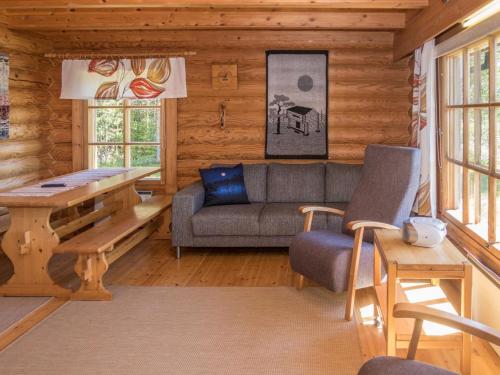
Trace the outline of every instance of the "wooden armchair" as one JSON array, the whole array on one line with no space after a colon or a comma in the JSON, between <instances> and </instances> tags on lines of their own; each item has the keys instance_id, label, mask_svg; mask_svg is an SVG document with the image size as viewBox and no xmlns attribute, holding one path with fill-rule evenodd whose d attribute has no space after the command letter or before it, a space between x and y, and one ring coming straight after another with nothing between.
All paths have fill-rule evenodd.
<instances>
[{"instance_id":1,"label":"wooden armchair","mask_svg":"<svg viewBox=\"0 0 500 375\"><path fill-rule=\"evenodd\" d=\"M409 217L419 184L420 168L420 150L414 148L379 145L368 145L365 154L365 160L360 180L345 211L330 207L312 206L301 207L300 211L305 214L304 231L295 236L289 248L289 257L292 270L299 274L299 287L303 285L304 276L335 292L348 291L345 315L346 320L352 320L355 292L356 287L371 286L373 269L373 234L371 228L394 228L401 227L404 220ZM318 212L342 216L342 232L326 230L311 230L314 214Z\"/></svg>"},{"instance_id":2,"label":"wooden armchair","mask_svg":"<svg viewBox=\"0 0 500 375\"><path fill-rule=\"evenodd\" d=\"M410 318L415 319L415 324L406 359L384 356L374 358L365 363L359 371L357 375L450 375L455 373L414 360L422 327L423 320L429 321L447 326L475 336L490 342L496 345L500 345L500 332L490 327L466 318L421 305L405 303L399 303L394 306L393 314L395 318Z\"/></svg>"},{"instance_id":3,"label":"wooden armchair","mask_svg":"<svg viewBox=\"0 0 500 375\"><path fill-rule=\"evenodd\" d=\"M363 220L358 220L356 221L352 221L347 224L347 229L354 233L354 239L350 265L348 284L345 317L346 320L351 320L353 313L355 296L356 284L361 253L365 228L370 229L382 228L387 229L400 229L393 225L380 222ZM304 206L299 208L300 212L305 214L304 228L304 232L310 232L313 219L314 212L323 212L344 217L345 212L341 210L333 208L316 206ZM298 284L299 289L302 288L304 281L304 276L299 274L298 279L299 279Z\"/></svg>"}]
</instances>

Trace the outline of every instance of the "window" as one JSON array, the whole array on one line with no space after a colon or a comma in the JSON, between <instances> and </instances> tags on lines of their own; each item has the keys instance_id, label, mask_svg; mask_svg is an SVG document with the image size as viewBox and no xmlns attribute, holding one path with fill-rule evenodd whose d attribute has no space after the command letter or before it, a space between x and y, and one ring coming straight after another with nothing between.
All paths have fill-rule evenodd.
<instances>
[{"instance_id":1,"label":"window","mask_svg":"<svg viewBox=\"0 0 500 375\"><path fill-rule=\"evenodd\" d=\"M443 133L444 163L441 178L441 200L443 215L482 245L481 258L487 258L492 264L498 264L500 257L500 35L488 37L440 59L441 86L440 90L441 116L441 126Z\"/></svg>"},{"instance_id":2,"label":"window","mask_svg":"<svg viewBox=\"0 0 500 375\"><path fill-rule=\"evenodd\" d=\"M160 167L162 158L162 104L161 100L94 100L88 102L88 164L90 168L123 167ZM160 180L162 175L158 174L152 175L150 179Z\"/></svg>"}]
</instances>

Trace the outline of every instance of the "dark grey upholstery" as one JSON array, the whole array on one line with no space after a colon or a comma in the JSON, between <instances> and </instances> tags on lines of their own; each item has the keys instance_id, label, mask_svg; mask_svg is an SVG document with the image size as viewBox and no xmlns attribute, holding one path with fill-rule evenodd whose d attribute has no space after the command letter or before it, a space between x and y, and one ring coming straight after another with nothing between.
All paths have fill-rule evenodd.
<instances>
[{"instance_id":1,"label":"dark grey upholstery","mask_svg":"<svg viewBox=\"0 0 500 375\"><path fill-rule=\"evenodd\" d=\"M205 195L204 188L200 180L197 182L176 193L173 198L172 207L172 243L176 246L182 246L175 244L181 244L184 246L194 246L194 237L192 228L191 217L203 207L204 199Z\"/></svg>"},{"instance_id":2,"label":"dark grey upholstery","mask_svg":"<svg viewBox=\"0 0 500 375\"><path fill-rule=\"evenodd\" d=\"M420 150L413 148L376 145L369 145L366 150L364 164L359 182L349 203L346 208L344 217L342 221L342 234L331 231L314 231L298 234L290 244L290 260L291 266L294 271L307 277L335 292L340 292L346 290L353 244L353 236L344 227L353 220L363 220L378 221L399 226L401 227L404 220L409 217L418 186L420 173ZM372 269L373 249L371 245L373 234L367 231L360 258L357 287L362 287L370 285L372 278ZM340 174L343 167L329 165L330 173L327 181L335 181L335 174ZM348 189L330 190L337 195L332 194L330 198L349 194ZM346 173L353 182L357 179L356 172L350 170Z\"/></svg>"},{"instance_id":3,"label":"dark grey upholstery","mask_svg":"<svg viewBox=\"0 0 500 375\"><path fill-rule=\"evenodd\" d=\"M335 233L327 230L319 231L303 232L296 235L289 248L290 263L293 270L315 281L321 285L335 292L341 292L347 289L348 277L352 251L352 246L353 240L351 236L341 233ZM359 268L359 277L357 283L358 288L369 286L373 277L373 245L369 243L363 242L362 251Z\"/></svg>"},{"instance_id":4,"label":"dark grey upholstery","mask_svg":"<svg viewBox=\"0 0 500 375\"><path fill-rule=\"evenodd\" d=\"M361 177L362 165L355 165L335 163L326 163L325 190L325 202L349 202L351 199L355 189Z\"/></svg>"},{"instance_id":5,"label":"dark grey upholstery","mask_svg":"<svg viewBox=\"0 0 500 375\"><path fill-rule=\"evenodd\" d=\"M244 207L237 205L210 209L203 207L204 191L202 184L198 181L174 195L172 213L172 246L193 247L288 247L295 235L303 231L304 216L297 211L300 206L315 204L342 209L346 207L359 179L361 165L341 164L328 162L308 164L243 164L243 170L246 188L251 204L260 203L265 204L258 216L258 230L255 222L258 210L253 207ZM313 229L329 229L336 232L341 232L342 218L332 215L319 214L314 216ZM234 166L234 164L218 164L213 166Z\"/></svg>"},{"instance_id":6,"label":"dark grey upholstery","mask_svg":"<svg viewBox=\"0 0 500 375\"><path fill-rule=\"evenodd\" d=\"M261 212L260 223L260 236L275 236L284 235L293 236L303 230L304 222L304 215L299 212L299 207L308 203L268 203ZM326 229L327 225L327 219L325 214L318 214L313 221L313 228L318 229ZM314 203L313 204L322 205L325 203Z\"/></svg>"},{"instance_id":7,"label":"dark grey upholstery","mask_svg":"<svg viewBox=\"0 0 500 375\"><path fill-rule=\"evenodd\" d=\"M325 165L320 163L315 164L271 164L268 166L267 195L267 202L283 203L316 202L325 202Z\"/></svg>"},{"instance_id":8,"label":"dark grey upholstery","mask_svg":"<svg viewBox=\"0 0 500 375\"><path fill-rule=\"evenodd\" d=\"M361 368L358 373L358 375L459 375L456 373L429 365L422 362L394 357L383 356L374 358L366 362Z\"/></svg>"},{"instance_id":9,"label":"dark grey upholstery","mask_svg":"<svg viewBox=\"0 0 500 375\"><path fill-rule=\"evenodd\" d=\"M259 220L261 212L264 207L264 203L253 203L251 204L225 205L205 207L192 216L192 222L193 232L195 236L205 236L216 235L227 236L250 235L259 236Z\"/></svg>"},{"instance_id":10,"label":"dark grey upholstery","mask_svg":"<svg viewBox=\"0 0 500 375\"><path fill-rule=\"evenodd\" d=\"M355 190L352 198L346 209L343 221L343 231L347 233L346 227L347 223L357 220L369 220L383 222L401 227L404 220L409 217L419 184L420 170L420 150L415 148L375 145L371 145L366 148L365 159L361 178ZM372 241L373 234L368 230L364 238L368 241Z\"/></svg>"}]
</instances>

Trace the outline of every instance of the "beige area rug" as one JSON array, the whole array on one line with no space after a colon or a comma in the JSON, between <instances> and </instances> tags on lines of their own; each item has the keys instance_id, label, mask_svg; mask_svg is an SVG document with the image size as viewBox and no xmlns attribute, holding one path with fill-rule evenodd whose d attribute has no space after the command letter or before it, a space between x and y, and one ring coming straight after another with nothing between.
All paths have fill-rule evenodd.
<instances>
[{"instance_id":1,"label":"beige area rug","mask_svg":"<svg viewBox=\"0 0 500 375\"><path fill-rule=\"evenodd\" d=\"M0 297L0 333L4 331L33 311L48 301L51 297Z\"/></svg>"},{"instance_id":2,"label":"beige area rug","mask_svg":"<svg viewBox=\"0 0 500 375\"><path fill-rule=\"evenodd\" d=\"M362 360L355 323L343 321L344 307L344 295L336 295L321 288L307 288L302 291L284 287L222 288L205 287L195 288L159 287L113 287L114 300L109 302L69 302L0 353L0 374L46 375L99 374L161 375L223 374L240 375L255 374L259 375L276 374L333 375L356 374Z\"/></svg>"}]
</instances>

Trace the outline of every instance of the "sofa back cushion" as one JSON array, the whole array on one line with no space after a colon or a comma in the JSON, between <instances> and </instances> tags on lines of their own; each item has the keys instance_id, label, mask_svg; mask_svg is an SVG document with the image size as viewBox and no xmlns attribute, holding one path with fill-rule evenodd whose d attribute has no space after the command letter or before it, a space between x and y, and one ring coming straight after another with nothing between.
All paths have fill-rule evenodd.
<instances>
[{"instance_id":1,"label":"sofa back cushion","mask_svg":"<svg viewBox=\"0 0 500 375\"><path fill-rule=\"evenodd\" d=\"M325 165L321 163L307 164L281 164L273 163L268 166L267 191L267 202L291 202L289 203L300 202L310 203L317 202L324 202L325 198Z\"/></svg>"},{"instance_id":2,"label":"sofa back cushion","mask_svg":"<svg viewBox=\"0 0 500 375\"><path fill-rule=\"evenodd\" d=\"M267 174L267 164L243 164L243 170L244 180L246 191L248 196L248 200L252 203L261 203L266 202ZM234 165L222 164L216 164L211 166L212 168L217 167L228 166L232 166Z\"/></svg>"},{"instance_id":3,"label":"sofa back cushion","mask_svg":"<svg viewBox=\"0 0 500 375\"><path fill-rule=\"evenodd\" d=\"M360 179L361 175L362 165L333 163L327 163L326 166L325 189L325 198L326 202L349 202L351 199L354 191Z\"/></svg>"}]
</instances>

